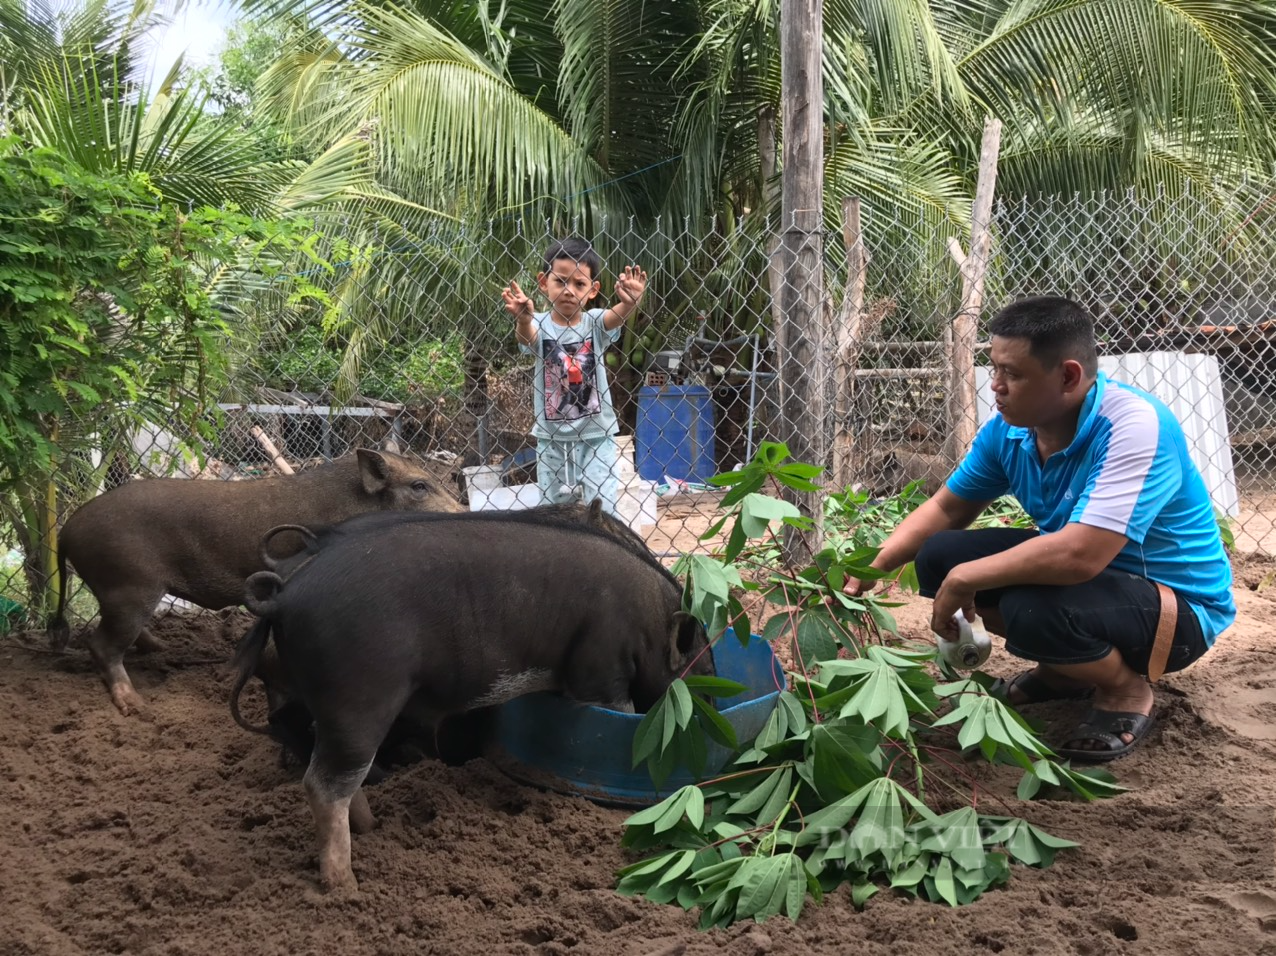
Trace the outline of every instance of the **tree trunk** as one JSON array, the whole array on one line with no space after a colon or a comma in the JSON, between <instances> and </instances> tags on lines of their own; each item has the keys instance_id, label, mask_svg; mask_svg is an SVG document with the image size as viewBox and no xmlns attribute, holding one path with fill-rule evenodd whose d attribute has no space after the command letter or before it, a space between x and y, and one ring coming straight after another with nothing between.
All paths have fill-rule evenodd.
<instances>
[{"instance_id":1,"label":"tree trunk","mask_svg":"<svg viewBox=\"0 0 1276 956\"><path fill-rule=\"evenodd\" d=\"M776 222L776 231L770 235L767 246L768 279L771 296L771 327L777 334L782 324L782 294L784 270L780 249L780 239L783 231L782 208L778 176L779 170L776 151L776 115L773 107L766 105L758 111L757 125L764 210L767 220ZM781 212L780 217L774 214L778 208Z\"/></svg>"},{"instance_id":2,"label":"tree trunk","mask_svg":"<svg viewBox=\"0 0 1276 956\"><path fill-rule=\"evenodd\" d=\"M491 403L487 379L488 363L486 355L477 343L470 342L467 348L464 363L463 398L466 411L474 417L475 427L470 447L463 460L485 465L493 451L488 432L488 414Z\"/></svg>"},{"instance_id":3,"label":"tree trunk","mask_svg":"<svg viewBox=\"0 0 1276 956\"><path fill-rule=\"evenodd\" d=\"M858 405L856 373L865 341L872 332L871 319L866 313L864 300L868 255L863 241L859 198L844 198L842 204L844 240L847 256L847 276L845 296L835 325L837 338L835 412L835 428L831 482L834 489L840 492L854 482L856 471L856 459L864 461L872 452L866 447L856 448L852 418Z\"/></svg>"},{"instance_id":4,"label":"tree trunk","mask_svg":"<svg viewBox=\"0 0 1276 956\"><path fill-rule=\"evenodd\" d=\"M957 464L971 448L977 428L977 414L974 371L974 356L978 320L982 309L985 277L991 250L991 216L995 188L1001 128L1000 120L989 118L985 122L974 205L969 253L961 257L959 243L950 238L949 249L961 268L962 280L961 308L944 337L949 380L947 403L947 418L951 428L946 442L945 453L951 463Z\"/></svg>"}]
</instances>

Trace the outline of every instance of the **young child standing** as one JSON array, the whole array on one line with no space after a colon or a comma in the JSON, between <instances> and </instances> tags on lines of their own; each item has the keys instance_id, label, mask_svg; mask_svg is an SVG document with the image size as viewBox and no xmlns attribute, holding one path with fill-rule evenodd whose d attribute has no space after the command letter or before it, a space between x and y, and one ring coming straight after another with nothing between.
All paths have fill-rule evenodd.
<instances>
[{"instance_id":1,"label":"young child standing","mask_svg":"<svg viewBox=\"0 0 1276 956\"><path fill-rule=\"evenodd\" d=\"M543 504L572 500L577 485L582 485L586 503L598 496L606 510L615 515L617 495L615 434L618 430L603 353L619 338L623 325L646 291L647 273L635 265L626 266L616 280L616 304L606 309L586 309L586 304L599 293L602 262L589 243L576 237L554 242L544 256L544 269L537 277L538 288L551 304L548 312L535 312L531 298L512 280L502 293L506 308L514 317L521 351L535 355L533 435L537 438L537 478Z\"/></svg>"}]
</instances>

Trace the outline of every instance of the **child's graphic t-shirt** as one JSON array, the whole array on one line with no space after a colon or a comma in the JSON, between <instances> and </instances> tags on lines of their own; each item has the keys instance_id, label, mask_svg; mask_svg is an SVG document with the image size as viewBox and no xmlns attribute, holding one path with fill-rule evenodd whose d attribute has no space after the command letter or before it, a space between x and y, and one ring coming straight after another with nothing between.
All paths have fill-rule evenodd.
<instances>
[{"instance_id":1,"label":"child's graphic t-shirt","mask_svg":"<svg viewBox=\"0 0 1276 956\"><path fill-rule=\"evenodd\" d=\"M530 346L521 345L521 350L535 355L534 385L535 436L552 440L594 438L617 434L617 429L603 352L620 337L622 326L609 331L603 325L604 309L594 309L583 312L577 325L568 327L554 323L549 312L537 313L532 318L537 340Z\"/></svg>"}]
</instances>

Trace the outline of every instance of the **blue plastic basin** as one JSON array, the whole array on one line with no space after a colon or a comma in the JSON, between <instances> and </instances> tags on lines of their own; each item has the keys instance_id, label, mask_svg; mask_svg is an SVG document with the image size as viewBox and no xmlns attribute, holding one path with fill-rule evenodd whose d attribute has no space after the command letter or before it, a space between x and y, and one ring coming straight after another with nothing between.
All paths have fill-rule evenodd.
<instances>
[{"instance_id":1,"label":"blue plastic basin","mask_svg":"<svg viewBox=\"0 0 1276 956\"><path fill-rule=\"evenodd\" d=\"M627 714L579 703L555 694L539 693L518 698L497 708L492 736L495 761L511 777L563 793L580 795L603 804L629 807L650 805L696 779L681 767L656 791L644 764L631 770L633 735L644 715ZM756 635L744 649L729 629L714 647L716 674L746 685L745 693L721 700L721 713L733 727L742 746L758 735L777 703L779 688L784 687L784 673L770 645ZM710 740L704 776L711 776L723 768L731 753Z\"/></svg>"}]
</instances>

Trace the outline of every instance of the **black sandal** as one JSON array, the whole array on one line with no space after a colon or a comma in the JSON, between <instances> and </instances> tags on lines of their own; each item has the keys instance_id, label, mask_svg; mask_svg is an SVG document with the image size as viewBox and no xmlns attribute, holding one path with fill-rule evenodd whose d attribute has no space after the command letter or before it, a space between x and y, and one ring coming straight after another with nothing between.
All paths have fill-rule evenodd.
<instances>
[{"instance_id":1,"label":"black sandal","mask_svg":"<svg viewBox=\"0 0 1276 956\"><path fill-rule=\"evenodd\" d=\"M1147 736L1155 721L1154 716L1133 712L1108 711L1093 708L1068 739L1070 741L1094 741L1102 744L1104 749L1082 749L1063 747L1054 748L1058 755L1067 759L1085 762L1106 762L1126 755ZM1131 734L1133 739L1128 743L1121 738L1122 733Z\"/></svg>"},{"instance_id":2,"label":"black sandal","mask_svg":"<svg viewBox=\"0 0 1276 956\"><path fill-rule=\"evenodd\" d=\"M1026 699L1022 704L1035 704L1059 700L1079 700L1088 699L1093 693L1093 687L1057 688L1036 675L1033 671L1025 671L1008 680L999 677L987 689L988 693L1007 703L1012 690L1016 690L1025 695Z\"/></svg>"}]
</instances>

